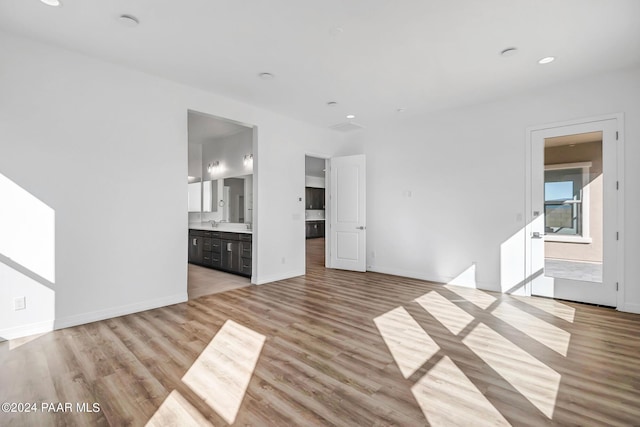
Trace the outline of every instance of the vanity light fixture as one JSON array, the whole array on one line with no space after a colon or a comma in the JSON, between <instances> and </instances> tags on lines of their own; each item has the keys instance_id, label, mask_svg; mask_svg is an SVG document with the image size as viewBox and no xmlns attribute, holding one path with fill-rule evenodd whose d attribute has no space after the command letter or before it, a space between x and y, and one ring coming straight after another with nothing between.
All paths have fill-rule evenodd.
<instances>
[{"instance_id":1,"label":"vanity light fixture","mask_svg":"<svg viewBox=\"0 0 640 427\"><path fill-rule=\"evenodd\" d=\"M207 170L209 173L213 173L216 172L219 167L220 163L219 161L215 161L208 164Z\"/></svg>"},{"instance_id":2,"label":"vanity light fixture","mask_svg":"<svg viewBox=\"0 0 640 427\"><path fill-rule=\"evenodd\" d=\"M253 165L253 156L252 154L248 154L243 156L243 163L245 167L252 167Z\"/></svg>"}]
</instances>

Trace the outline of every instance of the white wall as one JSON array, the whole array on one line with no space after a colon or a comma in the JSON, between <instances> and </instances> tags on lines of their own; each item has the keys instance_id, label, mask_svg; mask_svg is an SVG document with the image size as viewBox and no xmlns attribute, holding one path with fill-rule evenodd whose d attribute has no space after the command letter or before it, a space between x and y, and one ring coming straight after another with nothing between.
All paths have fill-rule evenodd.
<instances>
[{"instance_id":1,"label":"white wall","mask_svg":"<svg viewBox=\"0 0 640 427\"><path fill-rule=\"evenodd\" d=\"M640 210L640 122L640 69L633 69L593 77L477 106L429 114L405 113L396 117L393 122L380 123L353 136L352 140L366 152L368 164L368 241L367 258L372 270L447 282L462 274L461 280L468 282L468 272L475 268L475 281L479 288L506 291L523 279L523 237L519 230L523 228L525 181L524 171L526 127L619 112L625 113L625 176L621 187L625 197L625 231L622 237L625 252L624 305L621 310L640 312L640 264L636 261L640 250L640 223L635 220Z\"/></svg>"},{"instance_id":2,"label":"white wall","mask_svg":"<svg viewBox=\"0 0 640 427\"><path fill-rule=\"evenodd\" d=\"M202 164L203 163L202 156L203 148L201 144L189 144L188 149L188 176L193 177L202 178L203 173Z\"/></svg>"},{"instance_id":3,"label":"white wall","mask_svg":"<svg viewBox=\"0 0 640 427\"><path fill-rule=\"evenodd\" d=\"M243 157L247 154L252 154L253 144L253 129L247 129L235 134L203 143L202 163L204 179L217 179L230 177L243 176L252 173L252 167L244 165ZM210 173L207 170L207 164L218 160L220 164L217 171Z\"/></svg>"},{"instance_id":4,"label":"white wall","mask_svg":"<svg viewBox=\"0 0 640 427\"><path fill-rule=\"evenodd\" d=\"M307 175L305 178L305 185L308 187L321 188L325 188L325 179L324 177L320 177L310 176Z\"/></svg>"},{"instance_id":5,"label":"white wall","mask_svg":"<svg viewBox=\"0 0 640 427\"><path fill-rule=\"evenodd\" d=\"M223 198L224 178L232 177L245 176L253 173L253 168L249 165L244 165L244 155L253 153L253 129L247 127L247 129L235 134L224 137L213 139L202 144L202 168L204 180L216 180L217 188L217 199L214 204L219 207L213 212L203 212L199 220L204 222L213 220L218 221L223 220L223 208L218 206L218 201ZM216 161L220 162L217 169L208 173L208 165ZM248 211L245 205L245 216ZM252 222L251 218L244 222ZM245 194L251 197L251 192Z\"/></svg>"},{"instance_id":6,"label":"white wall","mask_svg":"<svg viewBox=\"0 0 640 427\"><path fill-rule=\"evenodd\" d=\"M306 151L325 151L329 155L345 150L341 135L218 96L61 49L0 33L2 60L0 76L0 173L55 211L55 276L52 280L30 277L43 287L40 295L32 293L26 311L14 312L10 306L23 278L31 273L1 257L0 316L0 337L9 338L45 329L54 311L40 310L34 300L52 301L50 290L55 293L55 325L63 327L186 300L187 244L187 113L190 109L258 126L259 141L254 148L254 169L257 173L257 221L254 228L254 240L257 246L257 281L263 282L304 272L304 208L296 197L304 197L304 155ZM37 246L37 238L29 241Z\"/></svg>"}]
</instances>

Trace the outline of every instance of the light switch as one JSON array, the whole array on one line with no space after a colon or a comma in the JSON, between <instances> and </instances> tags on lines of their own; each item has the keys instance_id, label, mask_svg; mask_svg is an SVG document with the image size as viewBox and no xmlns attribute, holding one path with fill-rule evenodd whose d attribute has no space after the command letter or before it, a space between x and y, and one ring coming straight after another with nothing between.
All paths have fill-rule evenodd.
<instances>
[{"instance_id":1,"label":"light switch","mask_svg":"<svg viewBox=\"0 0 640 427\"><path fill-rule=\"evenodd\" d=\"M14 298L14 311L22 310L26 309L26 297L23 296L21 297Z\"/></svg>"}]
</instances>

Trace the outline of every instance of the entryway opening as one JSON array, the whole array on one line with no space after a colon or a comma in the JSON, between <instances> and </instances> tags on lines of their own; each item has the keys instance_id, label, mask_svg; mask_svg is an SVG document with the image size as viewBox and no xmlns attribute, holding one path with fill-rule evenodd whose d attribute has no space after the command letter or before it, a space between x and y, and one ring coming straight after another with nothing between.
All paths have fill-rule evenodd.
<instances>
[{"instance_id":1,"label":"entryway opening","mask_svg":"<svg viewBox=\"0 0 640 427\"><path fill-rule=\"evenodd\" d=\"M306 269L307 273L311 270L325 267L326 240L325 236L328 228L326 224L327 216L327 208L326 167L327 159L305 155L305 197L304 201L305 209L305 239L306 261Z\"/></svg>"},{"instance_id":2,"label":"entryway opening","mask_svg":"<svg viewBox=\"0 0 640 427\"><path fill-rule=\"evenodd\" d=\"M255 126L194 111L188 111L188 217L189 229L188 252L188 295L190 299L251 285L255 272L256 254L253 236L254 212L254 197L257 179L254 174L254 166L257 140Z\"/></svg>"}]
</instances>

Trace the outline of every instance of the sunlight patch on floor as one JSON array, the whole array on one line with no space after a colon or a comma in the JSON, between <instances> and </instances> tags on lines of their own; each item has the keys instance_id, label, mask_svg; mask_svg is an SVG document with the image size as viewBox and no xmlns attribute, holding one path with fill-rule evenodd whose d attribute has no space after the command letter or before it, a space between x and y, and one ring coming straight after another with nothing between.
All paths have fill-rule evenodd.
<instances>
[{"instance_id":1,"label":"sunlight patch on floor","mask_svg":"<svg viewBox=\"0 0 640 427\"><path fill-rule=\"evenodd\" d=\"M497 299L491 295L485 292L480 290L467 288L463 287L446 285L444 288L453 293L468 301L481 309L485 310L491 306Z\"/></svg>"},{"instance_id":2,"label":"sunlight patch on floor","mask_svg":"<svg viewBox=\"0 0 640 427\"><path fill-rule=\"evenodd\" d=\"M427 361L441 349L435 342L407 311L402 307L398 307L374 319L374 322L387 346L398 367L405 378L409 377L415 372Z\"/></svg>"},{"instance_id":3,"label":"sunlight patch on floor","mask_svg":"<svg viewBox=\"0 0 640 427\"><path fill-rule=\"evenodd\" d=\"M206 420L198 410L192 405L175 389L167 397L145 426L150 427L181 426L212 426L212 424Z\"/></svg>"},{"instance_id":4,"label":"sunlight patch on floor","mask_svg":"<svg viewBox=\"0 0 640 427\"><path fill-rule=\"evenodd\" d=\"M227 320L212 340L187 372L182 379L189 387L226 421L230 424L234 422L245 394L265 341L265 336L258 333L231 320Z\"/></svg>"},{"instance_id":5,"label":"sunlight patch on floor","mask_svg":"<svg viewBox=\"0 0 640 427\"><path fill-rule=\"evenodd\" d=\"M34 341L43 336L47 334L49 332L44 332L46 333L42 333L14 339L9 340L9 351L14 350L30 342ZM52 324L51 328L53 331L53 326Z\"/></svg>"},{"instance_id":6,"label":"sunlight patch on floor","mask_svg":"<svg viewBox=\"0 0 640 427\"><path fill-rule=\"evenodd\" d=\"M575 313L575 308L556 300L546 298L524 297L514 297L520 302L527 304L570 323L574 323Z\"/></svg>"},{"instance_id":7,"label":"sunlight patch on floor","mask_svg":"<svg viewBox=\"0 0 640 427\"><path fill-rule=\"evenodd\" d=\"M471 419L484 425L499 426L506 426L511 425L502 415L457 366L449 357L444 356L432 369L411 387L411 391L431 426L441 426L468 425Z\"/></svg>"},{"instance_id":8,"label":"sunlight patch on floor","mask_svg":"<svg viewBox=\"0 0 640 427\"><path fill-rule=\"evenodd\" d=\"M546 416L551 419L553 414L560 383L561 375L513 343L484 324L480 322L463 340L464 344L493 369Z\"/></svg>"},{"instance_id":9,"label":"sunlight patch on floor","mask_svg":"<svg viewBox=\"0 0 640 427\"><path fill-rule=\"evenodd\" d=\"M413 300L418 303L422 308L433 316L449 330L452 334L457 335L468 325L474 320L474 317L435 291L432 291Z\"/></svg>"},{"instance_id":10,"label":"sunlight patch on floor","mask_svg":"<svg viewBox=\"0 0 640 427\"><path fill-rule=\"evenodd\" d=\"M571 334L566 331L520 309L510 304L502 303L491 314L533 339L562 355L566 357L569 345Z\"/></svg>"}]
</instances>

